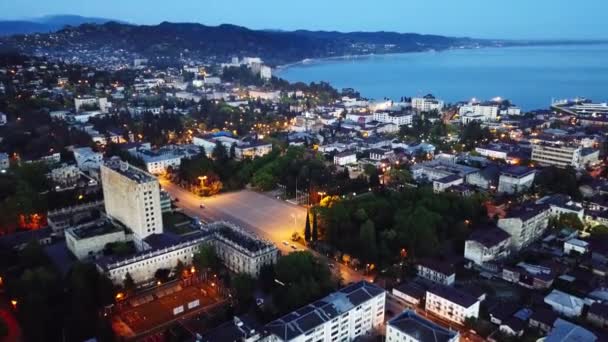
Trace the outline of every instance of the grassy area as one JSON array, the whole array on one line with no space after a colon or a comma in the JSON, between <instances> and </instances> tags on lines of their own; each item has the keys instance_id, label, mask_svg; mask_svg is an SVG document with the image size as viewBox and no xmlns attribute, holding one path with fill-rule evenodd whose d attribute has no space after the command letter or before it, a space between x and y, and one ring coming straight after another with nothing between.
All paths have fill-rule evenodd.
<instances>
[{"instance_id":1,"label":"grassy area","mask_svg":"<svg viewBox=\"0 0 608 342\"><path fill-rule=\"evenodd\" d=\"M179 235L183 235L191 232L194 230L191 226L192 218L180 212L174 212L170 213L163 213L163 219L164 229L169 232Z\"/></svg>"}]
</instances>

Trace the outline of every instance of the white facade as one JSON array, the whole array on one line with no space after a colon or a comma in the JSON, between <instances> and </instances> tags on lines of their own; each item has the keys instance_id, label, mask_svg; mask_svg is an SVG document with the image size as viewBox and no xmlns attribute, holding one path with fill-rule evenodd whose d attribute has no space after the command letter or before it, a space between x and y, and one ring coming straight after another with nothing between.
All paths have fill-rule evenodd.
<instances>
[{"instance_id":1,"label":"white facade","mask_svg":"<svg viewBox=\"0 0 608 342\"><path fill-rule=\"evenodd\" d=\"M596 164L599 160L599 151L595 150L590 153L584 153L583 147L554 144L533 144L532 157L531 156L532 161L537 162L542 165L549 166L554 166L562 168L569 166L579 169L589 165Z\"/></svg>"},{"instance_id":2,"label":"white facade","mask_svg":"<svg viewBox=\"0 0 608 342\"><path fill-rule=\"evenodd\" d=\"M343 166L357 163L357 158L356 153L352 152L343 152L334 156L334 164L339 166Z\"/></svg>"},{"instance_id":3,"label":"white facade","mask_svg":"<svg viewBox=\"0 0 608 342\"><path fill-rule=\"evenodd\" d=\"M79 168L73 165L62 165L61 167L57 168L51 170L51 178L54 183L62 185L70 185L75 183L80 177L80 172Z\"/></svg>"},{"instance_id":4,"label":"white facade","mask_svg":"<svg viewBox=\"0 0 608 342\"><path fill-rule=\"evenodd\" d=\"M439 110L443 109L444 103L442 100L438 100L433 95L427 95L423 97L416 97L412 98L411 106L415 109L422 112L426 112L434 110Z\"/></svg>"},{"instance_id":5,"label":"white facade","mask_svg":"<svg viewBox=\"0 0 608 342\"><path fill-rule=\"evenodd\" d=\"M426 310L442 318L462 325L468 317L477 318L479 314L480 300L453 288L444 286L439 286L428 290L427 289L425 306Z\"/></svg>"},{"instance_id":6,"label":"white facade","mask_svg":"<svg viewBox=\"0 0 608 342\"><path fill-rule=\"evenodd\" d=\"M393 114L386 112L375 112L373 115L373 119L380 122L385 123L390 123L399 126L407 125L411 125L413 120L413 114Z\"/></svg>"},{"instance_id":7,"label":"white facade","mask_svg":"<svg viewBox=\"0 0 608 342\"><path fill-rule=\"evenodd\" d=\"M499 179L498 187L497 192L502 193L513 194L525 191L531 188L533 184L535 177L535 173L532 169L530 172L520 173L501 172Z\"/></svg>"},{"instance_id":8,"label":"white facade","mask_svg":"<svg viewBox=\"0 0 608 342\"><path fill-rule=\"evenodd\" d=\"M245 273L255 277L259 275L260 269L265 265L274 264L277 260L279 253L277 247L273 244L241 229L233 224L225 222L216 222L206 225L200 230L183 238L178 242L170 246L158 249L147 249L134 256L119 260L100 260L97 267L107 274L114 283L118 284L122 282L127 272L131 275L134 281L140 283L153 278L156 271L161 268L173 269L179 260L186 265L192 263L192 258L202 244L208 244L214 247L217 254L228 268L237 273Z\"/></svg>"},{"instance_id":9,"label":"white facade","mask_svg":"<svg viewBox=\"0 0 608 342\"><path fill-rule=\"evenodd\" d=\"M114 227L108 222L100 221L101 227L90 225L83 227L76 227L65 230L66 247L74 254L78 260L82 260L92 258L96 255L102 252L107 244L117 242L125 242L127 238L124 229L118 227Z\"/></svg>"},{"instance_id":10,"label":"white facade","mask_svg":"<svg viewBox=\"0 0 608 342\"><path fill-rule=\"evenodd\" d=\"M510 253L510 249L511 239L509 234L499 229L494 228L490 230L475 233L465 241L464 257L479 266L499 260L508 257Z\"/></svg>"},{"instance_id":11,"label":"white facade","mask_svg":"<svg viewBox=\"0 0 608 342\"><path fill-rule=\"evenodd\" d=\"M549 210L548 206L532 206L521 209L515 215L498 220L497 226L511 235L511 248L514 250L519 250L527 246L542 236L548 226Z\"/></svg>"},{"instance_id":12,"label":"white facade","mask_svg":"<svg viewBox=\"0 0 608 342\"><path fill-rule=\"evenodd\" d=\"M0 170L5 170L9 168L10 166L10 159L7 153L0 153Z\"/></svg>"},{"instance_id":13,"label":"white facade","mask_svg":"<svg viewBox=\"0 0 608 342\"><path fill-rule=\"evenodd\" d=\"M473 103L469 103L464 105L459 108L459 114L461 118L465 118L471 114L476 117L479 117L481 121L496 121L499 114L499 108L498 104L487 104Z\"/></svg>"},{"instance_id":14,"label":"white facade","mask_svg":"<svg viewBox=\"0 0 608 342\"><path fill-rule=\"evenodd\" d=\"M106 98L84 97L79 97L74 99L74 103L76 112L80 112L81 108L84 106L97 106L102 113L107 113L111 105Z\"/></svg>"},{"instance_id":15,"label":"white facade","mask_svg":"<svg viewBox=\"0 0 608 342\"><path fill-rule=\"evenodd\" d=\"M456 331L449 330L419 315L414 310L407 310L390 320L387 325L385 342L459 342L459 333Z\"/></svg>"},{"instance_id":16,"label":"white facade","mask_svg":"<svg viewBox=\"0 0 608 342\"><path fill-rule=\"evenodd\" d=\"M574 238L564 242L564 244L563 249L565 254L570 254L574 252L581 254L585 254L589 252L589 243L586 241Z\"/></svg>"},{"instance_id":17,"label":"white facade","mask_svg":"<svg viewBox=\"0 0 608 342\"><path fill-rule=\"evenodd\" d=\"M272 70L270 67L266 66L262 66L260 69L260 77L263 79L268 80L272 78Z\"/></svg>"},{"instance_id":18,"label":"white facade","mask_svg":"<svg viewBox=\"0 0 608 342\"><path fill-rule=\"evenodd\" d=\"M235 145L235 159L254 158L264 156L272 151L272 144L260 142L245 142L235 138L227 136L219 136L215 137L203 136L194 136L192 142L194 145L203 147L204 151L210 158L216 146L217 142L220 142L229 152L233 144Z\"/></svg>"},{"instance_id":19,"label":"white facade","mask_svg":"<svg viewBox=\"0 0 608 342\"><path fill-rule=\"evenodd\" d=\"M383 289L365 281L361 281L331 294L315 303L299 309L266 325L264 329L269 334L261 340L268 342L311 342L352 341L381 327L384 321L386 293Z\"/></svg>"},{"instance_id":20,"label":"white facade","mask_svg":"<svg viewBox=\"0 0 608 342\"><path fill-rule=\"evenodd\" d=\"M451 270L442 270L438 268L440 267L435 267L431 264L426 264L422 263L417 265L417 275L433 282L445 285L450 285L454 284L455 280L455 273Z\"/></svg>"},{"instance_id":21,"label":"white facade","mask_svg":"<svg viewBox=\"0 0 608 342\"><path fill-rule=\"evenodd\" d=\"M160 202L160 190L158 180L153 175L119 160L111 160L101 167L101 177L106 213L112 219L117 220L133 231L137 239L141 240L150 235L163 233L163 226Z\"/></svg>"},{"instance_id":22,"label":"white facade","mask_svg":"<svg viewBox=\"0 0 608 342\"><path fill-rule=\"evenodd\" d=\"M77 165L81 170L86 171L94 169L98 169L102 164L103 160L103 156L101 153L95 152L89 147L85 147L81 148L75 148L73 151L74 157L76 161Z\"/></svg>"}]
</instances>

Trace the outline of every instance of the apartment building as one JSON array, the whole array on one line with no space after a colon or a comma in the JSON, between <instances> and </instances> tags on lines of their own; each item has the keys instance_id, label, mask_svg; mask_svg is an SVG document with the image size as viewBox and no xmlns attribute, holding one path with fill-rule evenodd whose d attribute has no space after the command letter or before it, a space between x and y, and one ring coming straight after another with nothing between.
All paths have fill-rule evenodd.
<instances>
[{"instance_id":1,"label":"apartment building","mask_svg":"<svg viewBox=\"0 0 608 342\"><path fill-rule=\"evenodd\" d=\"M555 166L560 168L564 168L570 166L579 169L583 168L589 165L593 165L599 163L599 149L584 148L579 146L556 143L539 143L533 145L531 160L545 166Z\"/></svg>"},{"instance_id":2,"label":"apartment building","mask_svg":"<svg viewBox=\"0 0 608 342\"><path fill-rule=\"evenodd\" d=\"M530 203L510 210L505 217L498 220L498 227L508 233L511 237L511 249L517 251L527 246L542 236L546 229L548 224L548 220L550 213L549 206L544 204L534 204Z\"/></svg>"},{"instance_id":3,"label":"apartment building","mask_svg":"<svg viewBox=\"0 0 608 342\"><path fill-rule=\"evenodd\" d=\"M426 310L440 317L458 324L463 324L468 317L478 318L479 312L480 300L466 293L454 288L442 285L437 285L427 290L425 306Z\"/></svg>"},{"instance_id":4,"label":"apartment building","mask_svg":"<svg viewBox=\"0 0 608 342\"><path fill-rule=\"evenodd\" d=\"M360 281L344 288L267 324L264 328L266 336L261 340L267 342L291 341L296 342L325 342L338 341L343 342L352 341L380 327L384 321L386 292L382 288L365 281Z\"/></svg>"},{"instance_id":5,"label":"apartment building","mask_svg":"<svg viewBox=\"0 0 608 342\"><path fill-rule=\"evenodd\" d=\"M499 178L498 188L497 191L501 193L513 194L526 191L532 187L535 177L535 170L524 166L513 166L501 171Z\"/></svg>"},{"instance_id":6,"label":"apartment building","mask_svg":"<svg viewBox=\"0 0 608 342\"><path fill-rule=\"evenodd\" d=\"M452 264L432 259L424 259L419 262L416 266L417 271L417 275L421 277L436 283L446 285L453 285L455 281L455 270Z\"/></svg>"},{"instance_id":7,"label":"apartment building","mask_svg":"<svg viewBox=\"0 0 608 342\"><path fill-rule=\"evenodd\" d=\"M475 230L465 242L464 257L479 266L483 266L487 264L507 257L510 253L511 236L506 232L496 227L488 227Z\"/></svg>"},{"instance_id":8,"label":"apartment building","mask_svg":"<svg viewBox=\"0 0 608 342\"><path fill-rule=\"evenodd\" d=\"M444 105L443 101L436 98L432 94L428 94L422 97L413 97L411 100L411 104L412 108L417 110L421 112L426 112L435 110L439 110L443 109Z\"/></svg>"},{"instance_id":9,"label":"apartment building","mask_svg":"<svg viewBox=\"0 0 608 342\"><path fill-rule=\"evenodd\" d=\"M414 310L407 310L392 319L387 323L386 338L386 342L458 342L460 336L457 331L449 330L419 315Z\"/></svg>"}]
</instances>

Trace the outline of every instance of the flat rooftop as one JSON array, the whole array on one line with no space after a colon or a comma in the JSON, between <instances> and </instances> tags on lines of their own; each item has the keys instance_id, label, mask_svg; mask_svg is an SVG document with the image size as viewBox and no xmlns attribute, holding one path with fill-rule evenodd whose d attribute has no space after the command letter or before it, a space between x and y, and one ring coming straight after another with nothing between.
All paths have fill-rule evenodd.
<instances>
[{"instance_id":1,"label":"flat rooftop","mask_svg":"<svg viewBox=\"0 0 608 342\"><path fill-rule=\"evenodd\" d=\"M92 225L73 229L68 229L67 232L74 237L79 240L90 238L96 236L104 235L122 231L126 229L117 223L115 224L108 220L99 220L99 221Z\"/></svg>"},{"instance_id":2,"label":"flat rooftop","mask_svg":"<svg viewBox=\"0 0 608 342\"><path fill-rule=\"evenodd\" d=\"M239 228L240 227L233 226L225 222L216 222L206 226L213 230L217 235L238 245L253 253L263 250L270 247L275 247L271 243L249 234Z\"/></svg>"},{"instance_id":3,"label":"flat rooftop","mask_svg":"<svg viewBox=\"0 0 608 342\"><path fill-rule=\"evenodd\" d=\"M114 159L114 158L105 162L104 166L138 183L146 183L150 182L157 181L157 178L149 173L131 165L130 164L119 159Z\"/></svg>"}]
</instances>

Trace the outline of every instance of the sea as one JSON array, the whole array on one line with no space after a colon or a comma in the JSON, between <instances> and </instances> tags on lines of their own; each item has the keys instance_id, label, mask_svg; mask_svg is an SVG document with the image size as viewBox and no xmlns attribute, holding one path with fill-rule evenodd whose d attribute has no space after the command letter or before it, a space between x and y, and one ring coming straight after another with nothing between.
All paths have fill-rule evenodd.
<instances>
[{"instance_id":1,"label":"sea","mask_svg":"<svg viewBox=\"0 0 608 342\"><path fill-rule=\"evenodd\" d=\"M339 89L352 87L365 97L377 100L388 98L397 101L402 97L422 96L430 93L449 103L473 99L487 100L497 97L505 98L525 110L547 109L556 100L583 97L599 102L608 102L608 44L566 45L465 49L396 54L349 57L330 59L309 60L280 68L276 72L278 76L289 81L317 82L324 81Z\"/></svg>"}]
</instances>

